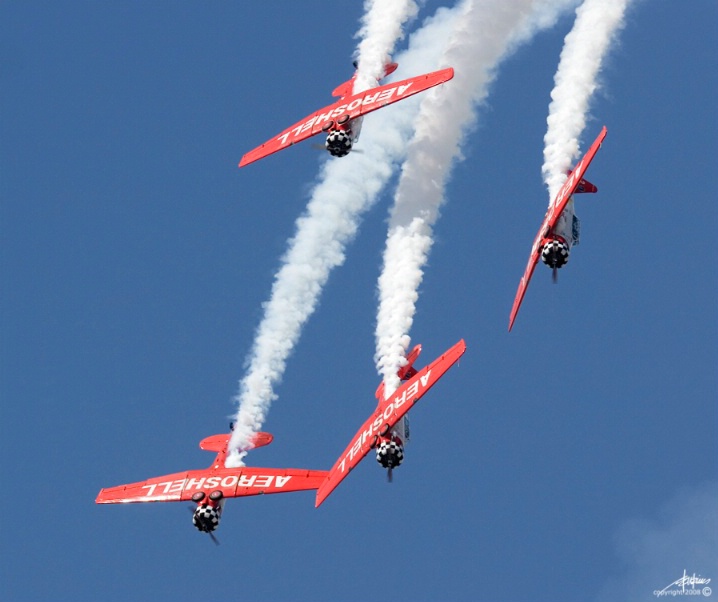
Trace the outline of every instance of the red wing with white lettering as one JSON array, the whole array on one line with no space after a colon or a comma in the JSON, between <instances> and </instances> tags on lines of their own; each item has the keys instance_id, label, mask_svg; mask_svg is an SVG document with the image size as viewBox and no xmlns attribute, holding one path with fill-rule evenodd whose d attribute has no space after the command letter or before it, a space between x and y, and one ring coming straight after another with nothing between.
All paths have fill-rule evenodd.
<instances>
[{"instance_id":1,"label":"red wing with white lettering","mask_svg":"<svg viewBox=\"0 0 718 602\"><path fill-rule=\"evenodd\" d=\"M419 400L444 374L452 365L456 363L466 350L465 342L461 340L436 360L418 372L401 386L390 398L380 401L375 411L365 422L329 472L327 477L317 491L315 506L318 507L370 450L374 448L381 437L386 436L391 430Z\"/></svg>"},{"instance_id":2,"label":"red wing with white lettering","mask_svg":"<svg viewBox=\"0 0 718 602\"><path fill-rule=\"evenodd\" d=\"M241 467L187 471L154 478L131 484L102 489L96 499L96 504L153 502L192 501L195 494L204 492L208 495L217 491L221 492L221 498L229 498L317 489L329 473L326 471Z\"/></svg>"},{"instance_id":3,"label":"red wing with white lettering","mask_svg":"<svg viewBox=\"0 0 718 602\"><path fill-rule=\"evenodd\" d=\"M350 142L345 142L351 149L352 121L375 110L404 99L450 80L454 74L452 67L442 70L379 86L342 99L311 114L261 145L245 154L239 164L240 168L322 132L329 134L336 131L345 132ZM344 156L331 151L329 143L326 148L335 156Z\"/></svg>"},{"instance_id":4,"label":"red wing with white lettering","mask_svg":"<svg viewBox=\"0 0 718 602\"><path fill-rule=\"evenodd\" d=\"M534 240L524 274L520 281L510 315L509 328L510 332L524 297L529 283L540 257L543 244L554 228L572 195L577 192L594 192L598 189L591 183L586 181L583 176L601 145L607 133L605 125L591 146L584 156L570 172L566 181L556 196L550 204L539 231Z\"/></svg>"}]
</instances>

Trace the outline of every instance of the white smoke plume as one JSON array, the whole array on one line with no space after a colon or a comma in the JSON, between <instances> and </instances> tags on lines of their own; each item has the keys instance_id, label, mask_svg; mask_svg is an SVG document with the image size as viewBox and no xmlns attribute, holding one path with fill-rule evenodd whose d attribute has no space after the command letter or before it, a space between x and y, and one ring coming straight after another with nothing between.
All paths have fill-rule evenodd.
<instances>
[{"instance_id":1,"label":"white smoke plume","mask_svg":"<svg viewBox=\"0 0 718 602\"><path fill-rule=\"evenodd\" d=\"M460 6L460 15L442 56L441 63L454 66L456 74L450 85L439 93L430 92L422 99L420 111L414 126L416 132L409 146L395 197L384 256L384 267L378 283L379 303L376 331L376 364L385 386L385 396L391 395L400 384L396 373L405 362L405 355L410 343L409 330L412 324L424 267L433 242L433 227L444 199L444 188L454 163L461 158L461 147L466 136L475 126L477 106L486 99L490 85L496 76L498 65L521 43L530 39L537 30L553 25L561 12L575 4L574 0L516 0L512 2L501 0L465 0Z\"/></svg>"},{"instance_id":2,"label":"white smoke plume","mask_svg":"<svg viewBox=\"0 0 718 602\"><path fill-rule=\"evenodd\" d=\"M547 121L548 126L544 141L544 163L542 169L543 177L548 189L550 200L554 199L566 179L566 174L579 155L579 137L584 129L590 100L598 85L597 78L606 53L622 24L628 0L586 0L576 9L576 18L573 28L565 38L556 74Z\"/></svg>"},{"instance_id":3,"label":"white smoke plume","mask_svg":"<svg viewBox=\"0 0 718 602\"><path fill-rule=\"evenodd\" d=\"M276 398L273 387L280 382L285 369L286 361L298 340L303 326L316 307L320 293L332 269L344 262L344 249L354 236L363 213L370 208L405 152L418 102L409 97L396 107L388 107L369 115L360 141L364 153L327 161L324 165L304 215L297 220L295 236L288 242L288 248L274 281L270 297L264 306L264 315L256 334L245 377L241 380L239 392L235 399L238 404L226 466L241 466L253 434L260 430L272 401ZM450 11L440 11L444 18L433 19L420 35L411 37L417 41L401 60L408 68L401 71L408 75L422 73L413 70L417 62L425 67L435 63L440 51L437 41L448 35ZM386 37L384 54L390 55L392 48Z\"/></svg>"},{"instance_id":4,"label":"white smoke plume","mask_svg":"<svg viewBox=\"0 0 718 602\"><path fill-rule=\"evenodd\" d=\"M376 86L384 70L385 65L392 59L390 52L398 41L404 37L403 28L407 21L415 17L418 12L418 6L414 0L365 0L365 13L362 19L362 26L357 35L361 40L357 49L357 61L358 67L353 92L357 93Z\"/></svg>"}]
</instances>

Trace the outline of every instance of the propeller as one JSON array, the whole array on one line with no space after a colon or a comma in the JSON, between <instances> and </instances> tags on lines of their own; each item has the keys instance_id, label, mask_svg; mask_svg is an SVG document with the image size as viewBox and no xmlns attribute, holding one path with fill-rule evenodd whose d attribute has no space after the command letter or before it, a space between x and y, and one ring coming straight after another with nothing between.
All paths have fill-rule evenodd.
<instances>
[{"instance_id":1,"label":"propeller","mask_svg":"<svg viewBox=\"0 0 718 602\"><path fill-rule=\"evenodd\" d=\"M393 478L394 456L394 451L390 447L390 451L388 453L388 460L389 462L387 474L388 482L391 483L393 482Z\"/></svg>"},{"instance_id":2,"label":"propeller","mask_svg":"<svg viewBox=\"0 0 718 602\"><path fill-rule=\"evenodd\" d=\"M326 148L324 144L319 143L315 143L310 146L315 150L319 150L326 151ZM353 153L364 154L364 153L363 149L352 148L351 153Z\"/></svg>"},{"instance_id":3,"label":"propeller","mask_svg":"<svg viewBox=\"0 0 718 602\"><path fill-rule=\"evenodd\" d=\"M552 271L552 280L555 285L557 283L558 273L558 268L556 267L554 267Z\"/></svg>"}]
</instances>

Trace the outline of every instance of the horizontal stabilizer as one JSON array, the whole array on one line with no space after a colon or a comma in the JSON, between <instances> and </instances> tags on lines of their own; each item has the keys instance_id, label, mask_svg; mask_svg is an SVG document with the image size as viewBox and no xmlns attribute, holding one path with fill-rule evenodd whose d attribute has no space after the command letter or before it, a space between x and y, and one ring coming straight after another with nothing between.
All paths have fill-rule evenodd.
<instances>
[{"instance_id":1,"label":"horizontal stabilizer","mask_svg":"<svg viewBox=\"0 0 718 602\"><path fill-rule=\"evenodd\" d=\"M356 73L351 79L341 84L334 89L331 96L342 98L353 93L353 89ZM380 80L392 73L397 69L398 65L397 63L388 63L385 68L383 75L379 78ZM354 65L357 69L357 64L355 60Z\"/></svg>"},{"instance_id":2,"label":"horizontal stabilizer","mask_svg":"<svg viewBox=\"0 0 718 602\"><path fill-rule=\"evenodd\" d=\"M202 450L215 452L217 453L225 451L227 445L231 435L230 433L210 436L202 440L199 445ZM253 436L250 449L253 449L267 445L273 441L273 435L266 432L258 432Z\"/></svg>"},{"instance_id":3,"label":"horizontal stabilizer","mask_svg":"<svg viewBox=\"0 0 718 602\"><path fill-rule=\"evenodd\" d=\"M585 193L594 193L598 192L598 188L593 184L586 179L582 178L579 182L574 191L574 194ZM567 173L568 177L573 172L570 169Z\"/></svg>"},{"instance_id":4,"label":"horizontal stabilizer","mask_svg":"<svg viewBox=\"0 0 718 602\"><path fill-rule=\"evenodd\" d=\"M421 345L418 343L406 357L406 364L397 370L397 375L402 382L411 378L417 373L417 370L412 366L421 353ZM384 401L384 382L382 381L376 389L375 396L379 402Z\"/></svg>"}]
</instances>

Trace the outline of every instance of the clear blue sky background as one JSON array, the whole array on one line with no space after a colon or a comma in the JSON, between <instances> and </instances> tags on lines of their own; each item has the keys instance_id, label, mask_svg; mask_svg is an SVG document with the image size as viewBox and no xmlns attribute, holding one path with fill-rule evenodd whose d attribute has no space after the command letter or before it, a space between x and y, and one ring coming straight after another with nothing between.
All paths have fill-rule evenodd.
<instances>
[{"instance_id":1,"label":"clear blue sky background","mask_svg":"<svg viewBox=\"0 0 718 602\"><path fill-rule=\"evenodd\" d=\"M5 515L1 528L0 598L7 601L168 599L316 600L648 600L687 570L717 580L717 385L716 170L718 166L718 4L710 0L636 2L602 75L603 89L594 99L583 148L606 123L610 133L587 175L601 190L578 204L583 239L555 286L543 265L538 268L513 332L505 331L516 287L548 200L540 175L549 92L571 14L523 48L504 65L451 181L411 335L424 345L423 365L463 336L469 351L412 413L412 442L391 486L373 459L365 461L317 511L312 492L229 501L216 546L194 529L184 504L95 506L99 488L207 465L212 458L196 446L202 437L226 430L234 395L278 264L323 158L305 143L239 171L242 154L328 101L333 87L349 77L362 3L311 2L1 2L0 7L0 260L1 462ZM254 465L329 468L371 409L378 380L373 363L376 292L392 186L366 217L343 266L334 272L291 359L266 425L276 442L248 457ZM422 18L443 3L428 2Z\"/></svg>"}]
</instances>

